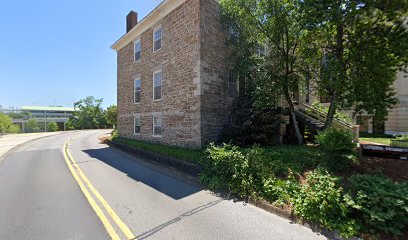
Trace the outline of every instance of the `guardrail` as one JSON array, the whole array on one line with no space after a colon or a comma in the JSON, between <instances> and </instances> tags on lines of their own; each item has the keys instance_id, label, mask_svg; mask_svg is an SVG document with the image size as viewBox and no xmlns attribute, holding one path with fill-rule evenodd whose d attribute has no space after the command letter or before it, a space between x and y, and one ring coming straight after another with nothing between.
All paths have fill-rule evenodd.
<instances>
[{"instance_id":1,"label":"guardrail","mask_svg":"<svg viewBox=\"0 0 408 240\"><path fill-rule=\"evenodd\" d=\"M300 110L302 111L309 116L314 119L324 123L326 119L327 113L322 111L321 110L314 107L305 103L300 103L299 106ZM354 141L358 141L359 135L359 125L354 125L352 124L337 118L333 118L333 122L332 123L335 128L339 128L344 129L351 131L354 135L355 137Z\"/></svg>"},{"instance_id":2,"label":"guardrail","mask_svg":"<svg viewBox=\"0 0 408 240\"><path fill-rule=\"evenodd\" d=\"M304 103L300 103L300 106L305 112L307 114L311 117L315 118L317 120L324 122L328 113L321 111L321 110L309 105ZM336 126L348 129L352 129L354 125L342 120L337 118L333 118L333 124L338 125Z\"/></svg>"},{"instance_id":3,"label":"guardrail","mask_svg":"<svg viewBox=\"0 0 408 240\"><path fill-rule=\"evenodd\" d=\"M390 142L390 146L392 147L407 148L408 148L408 140L396 139L391 139Z\"/></svg>"}]
</instances>

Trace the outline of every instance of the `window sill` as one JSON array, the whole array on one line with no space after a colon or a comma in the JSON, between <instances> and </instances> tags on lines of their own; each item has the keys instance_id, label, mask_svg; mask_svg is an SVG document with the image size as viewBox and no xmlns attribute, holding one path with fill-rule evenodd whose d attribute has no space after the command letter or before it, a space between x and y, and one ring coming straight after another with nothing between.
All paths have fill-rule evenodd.
<instances>
[{"instance_id":1,"label":"window sill","mask_svg":"<svg viewBox=\"0 0 408 240\"><path fill-rule=\"evenodd\" d=\"M161 50L163 47L160 48L156 50L153 50L153 53L155 53Z\"/></svg>"},{"instance_id":2,"label":"window sill","mask_svg":"<svg viewBox=\"0 0 408 240\"><path fill-rule=\"evenodd\" d=\"M139 63L141 60L140 58L139 60L132 62L135 64Z\"/></svg>"},{"instance_id":3,"label":"window sill","mask_svg":"<svg viewBox=\"0 0 408 240\"><path fill-rule=\"evenodd\" d=\"M162 97L161 99L153 99L154 102L158 102L162 101Z\"/></svg>"},{"instance_id":4,"label":"window sill","mask_svg":"<svg viewBox=\"0 0 408 240\"><path fill-rule=\"evenodd\" d=\"M138 133L134 133L134 136L140 136L142 134Z\"/></svg>"},{"instance_id":5,"label":"window sill","mask_svg":"<svg viewBox=\"0 0 408 240\"><path fill-rule=\"evenodd\" d=\"M157 138L162 138L162 135L152 135L152 137Z\"/></svg>"}]
</instances>

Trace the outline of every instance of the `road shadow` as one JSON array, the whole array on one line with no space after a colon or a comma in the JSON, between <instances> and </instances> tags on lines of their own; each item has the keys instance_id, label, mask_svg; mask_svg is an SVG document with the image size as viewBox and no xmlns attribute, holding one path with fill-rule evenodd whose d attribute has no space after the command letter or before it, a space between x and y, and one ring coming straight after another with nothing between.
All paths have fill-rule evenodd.
<instances>
[{"instance_id":1,"label":"road shadow","mask_svg":"<svg viewBox=\"0 0 408 240\"><path fill-rule=\"evenodd\" d=\"M156 169L147 166L128 156L121 154L110 147L105 147L107 148L82 150L91 157L99 160L124 173L134 180L142 183L176 200L178 200L196 193L202 190L200 187L192 185L177 178L166 174Z\"/></svg>"},{"instance_id":2,"label":"road shadow","mask_svg":"<svg viewBox=\"0 0 408 240\"><path fill-rule=\"evenodd\" d=\"M217 199L219 200L212 201L205 204L199 206L176 217L147 231L136 237L138 240L145 239L151 236L165 228L180 221L184 218L186 218L196 214L217 204L223 201L225 199Z\"/></svg>"}]
</instances>

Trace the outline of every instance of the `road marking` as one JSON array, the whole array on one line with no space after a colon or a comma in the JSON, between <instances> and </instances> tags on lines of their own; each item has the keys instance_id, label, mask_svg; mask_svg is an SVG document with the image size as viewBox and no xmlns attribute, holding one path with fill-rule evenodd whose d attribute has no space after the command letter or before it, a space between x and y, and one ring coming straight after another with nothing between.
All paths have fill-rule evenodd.
<instances>
[{"instance_id":1,"label":"road marking","mask_svg":"<svg viewBox=\"0 0 408 240\"><path fill-rule=\"evenodd\" d=\"M83 184L80 178L75 171L71 164L67 155L67 140L64 145L64 150L63 148L64 156L65 160L74 178L90 204L92 208L95 212L102 222L105 228L112 239L113 240L120 240L120 238L116 232L115 231L113 227L108 220L103 212L97 204L91 195Z\"/></svg>"},{"instance_id":2,"label":"road marking","mask_svg":"<svg viewBox=\"0 0 408 240\"><path fill-rule=\"evenodd\" d=\"M102 196L91 183L85 175L77 163L72 156L68 148L69 140L65 142L64 149L65 150L68 157L69 165L73 164L72 165L78 172L81 179L88 187L100 202L116 224L121 230L128 240L136 240L136 237L116 213Z\"/></svg>"}]
</instances>

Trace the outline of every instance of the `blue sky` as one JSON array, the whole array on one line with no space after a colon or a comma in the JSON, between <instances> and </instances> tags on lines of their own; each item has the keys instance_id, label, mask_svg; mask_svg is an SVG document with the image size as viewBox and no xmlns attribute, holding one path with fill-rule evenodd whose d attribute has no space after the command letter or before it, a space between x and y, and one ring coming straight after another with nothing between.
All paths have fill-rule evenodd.
<instances>
[{"instance_id":1,"label":"blue sky","mask_svg":"<svg viewBox=\"0 0 408 240\"><path fill-rule=\"evenodd\" d=\"M27 1L2 1L0 9L0 104L3 108L11 106L19 107L23 105L54 105L72 106L74 102L89 95L104 99L104 107L116 103L116 52L109 47L125 33L126 24L125 20L127 13L131 10L138 12L139 21L159 4L163 0L121 0L117 1L109 0L59 0L45 0Z\"/></svg>"}]
</instances>

